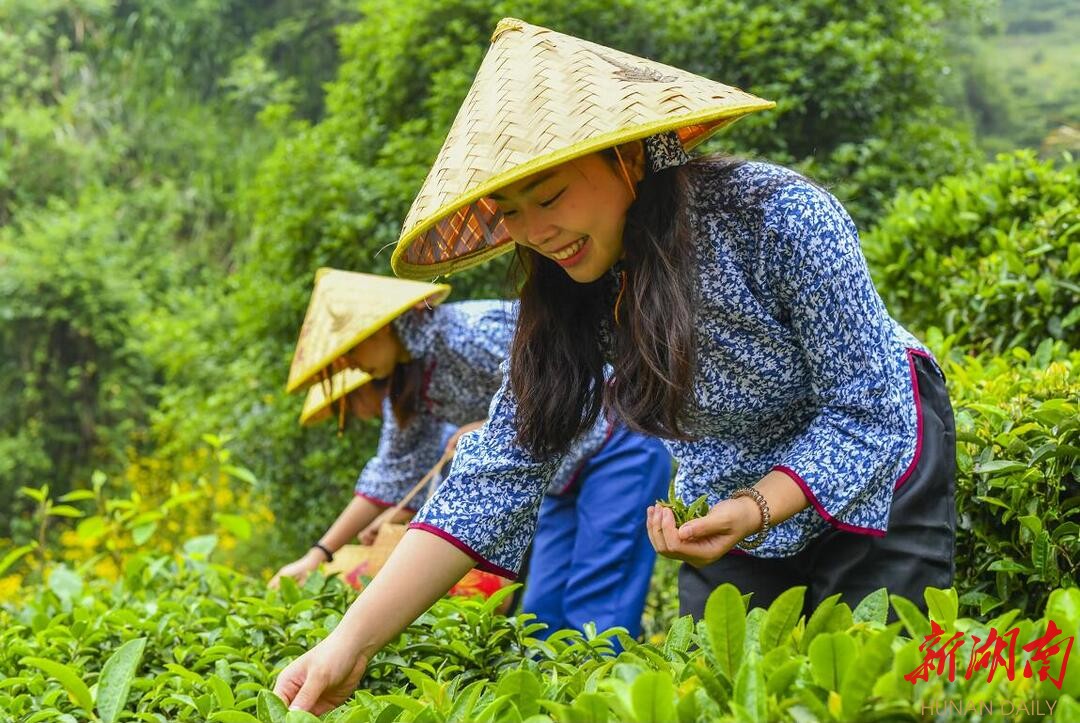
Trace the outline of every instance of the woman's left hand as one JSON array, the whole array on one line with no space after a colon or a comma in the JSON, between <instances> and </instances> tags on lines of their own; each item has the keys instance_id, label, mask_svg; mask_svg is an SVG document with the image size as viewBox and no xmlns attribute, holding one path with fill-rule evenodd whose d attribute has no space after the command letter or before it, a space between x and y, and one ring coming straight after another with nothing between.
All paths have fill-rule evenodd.
<instances>
[{"instance_id":1,"label":"woman's left hand","mask_svg":"<svg viewBox=\"0 0 1080 723\"><path fill-rule=\"evenodd\" d=\"M647 530L651 543L660 555L687 562L696 567L700 567L716 561L729 552L739 542L760 529L761 521L759 508L752 499L742 497L722 501L713 506L705 517L694 519L677 528L672 510L659 505L649 506L647 513Z\"/></svg>"}]
</instances>

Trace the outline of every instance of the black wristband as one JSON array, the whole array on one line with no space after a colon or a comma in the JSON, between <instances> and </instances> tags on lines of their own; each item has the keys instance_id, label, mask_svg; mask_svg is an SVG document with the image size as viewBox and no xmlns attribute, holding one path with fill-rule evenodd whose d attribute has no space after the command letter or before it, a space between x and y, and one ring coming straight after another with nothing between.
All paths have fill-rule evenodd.
<instances>
[{"instance_id":1,"label":"black wristband","mask_svg":"<svg viewBox=\"0 0 1080 723\"><path fill-rule=\"evenodd\" d=\"M311 546L318 549L324 553L327 559L327 562L332 562L334 558L333 553L326 547L320 542L316 542Z\"/></svg>"}]
</instances>

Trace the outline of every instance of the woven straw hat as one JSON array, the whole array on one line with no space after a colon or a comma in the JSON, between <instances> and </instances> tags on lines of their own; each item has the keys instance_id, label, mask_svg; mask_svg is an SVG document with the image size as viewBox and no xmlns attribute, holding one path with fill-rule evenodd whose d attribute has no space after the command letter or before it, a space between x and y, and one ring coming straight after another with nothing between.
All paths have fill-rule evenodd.
<instances>
[{"instance_id":1,"label":"woven straw hat","mask_svg":"<svg viewBox=\"0 0 1080 723\"><path fill-rule=\"evenodd\" d=\"M312 384L308 389L307 396L300 417L301 425L306 426L319 422L332 416L332 406L347 395L371 381L372 377L364 372L359 370L349 368L338 372L324 382Z\"/></svg>"},{"instance_id":2,"label":"woven straw hat","mask_svg":"<svg viewBox=\"0 0 1080 723\"><path fill-rule=\"evenodd\" d=\"M302 326L291 366L286 389L291 392L301 389L323 375L332 362L407 310L422 302L434 305L442 302L451 291L448 285L411 281L376 275L321 268L316 273L315 288Z\"/></svg>"},{"instance_id":3,"label":"woven straw hat","mask_svg":"<svg viewBox=\"0 0 1080 723\"><path fill-rule=\"evenodd\" d=\"M485 57L434 164L408 214L391 263L396 274L405 278L428 279L465 269L512 249L513 245L495 205L485 198L489 193L543 170L608 147L667 131L677 131L686 150L745 114L773 107L775 103L685 71L513 19L504 19L498 24Z\"/></svg>"}]
</instances>

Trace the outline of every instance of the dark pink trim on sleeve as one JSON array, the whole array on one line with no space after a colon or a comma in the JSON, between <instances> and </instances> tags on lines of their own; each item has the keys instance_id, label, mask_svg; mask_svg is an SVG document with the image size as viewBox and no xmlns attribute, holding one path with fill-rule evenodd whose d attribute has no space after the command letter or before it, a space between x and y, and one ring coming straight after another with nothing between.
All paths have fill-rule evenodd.
<instances>
[{"instance_id":1,"label":"dark pink trim on sleeve","mask_svg":"<svg viewBox=\"0 0 1080 723\"><path fill-rule=\"evenodd\" d=\"M906 482L914 471L920 458L923 444L923 416L914 361L914 356L920 356L933 361L933 357L920 349L907 348L910 377L916 409L917 423L917 433L915 453L912 460L905 471L894 484L894 491ZM838 521L827 512L798 473L782 464L771 468L789 476L799 486L818 514L835 528L853 533L884 537L886 532L875 528L859 527Z\"/></svg>"},{"instance_id":2,"label":"dark pink trim on sleeve","mask_svg":"<svg viewBox=\"0 0 1080 723\"><path fill-rule=\"evenodd\" d=\"M517 574L511 571L491 563L469 546L444 530L427 523L415 522L409 524L409 529L418 529L440 537L456 547L477 561L476 567L482 571L492 573L513 580L517 580Z\"/></svg>"},{"instance_id":3,"label":"dark pink trim on sleeve","mask_svg":"<svg viewBox=\"0 0 1080 723\"><path fill-rule=\"evenodd\" d=\"M843 531L880 537L885 537L885 531L872 528L856 526L841 522L828 513L812 492L804 480L794 470L782 465L776 465L772 470L781 472L789 476L799 486L818 514L834 527Z\"/></svg>"},{"instance_id":4,"label":"dark pink trim on sleeve","mask_svg":"<svg viewBox=\"0 0 1080 723\"><path fill-rule=\"evenodd\" d=\"M389 502L358 491L354 495L365 499L380 507L386 508L393 507L396 503ZM402 510L407 510L415 513L419 509L407 506L406 506Z\"/></svg>"},{"instance_id":5,"label":"dark pink trim on sleeve","mask_svg":"<svg viewBox=\"0 0 1080 723\"><path fill-rule=\"evenodd\" d=\"M923 413L914 360L914 356L920 356L933 361L933 357L921 350L907 349L912 389L916 408L917 424L917 435L915 452L912 460L905 472L900 476L894 485L894 491L906 482L914 471L921 456L923 441Z\"/></svg>"}]
</instances>

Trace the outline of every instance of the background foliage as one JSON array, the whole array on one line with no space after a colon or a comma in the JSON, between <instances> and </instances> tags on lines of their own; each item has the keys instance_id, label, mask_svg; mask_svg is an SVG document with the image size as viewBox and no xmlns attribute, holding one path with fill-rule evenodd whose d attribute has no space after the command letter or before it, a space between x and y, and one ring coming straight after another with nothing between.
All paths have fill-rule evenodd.
<instances>
[{"instance_id":1,"label":"background foliage","mask_svg":"<svg viewBox=\"0 0 1080 723\"><path fill-rule=\"evenodd\" d=\"M283 380L316 267L326 265L385 273L401 219L463 97L496 20L510 14L682 66L778 100L778 111L742 121L712 147L797 165L832 187L867 227L896 188L927 185L941 175L970 168L978 156L970 132L947 98L960 90L945 71L946 17L973 17L977 6L962 0L907 0L884 7L878 3L637 2L418 2L380 3L211 0L187 4L147 1L51 1L0 4L0 255L0 286L13 301L1 315L0 504L14 504L12 516L0 520L0 536L16 534L30 509L12 495L19 486L48 481L55 493L87 485L94 468L113 474L145 457L162 460L187 456L207 432L226 436L278 516L291 522L265 531L265 565L308 545L339 507L374 441L374 427L358 427L343 444L327 430L303 431L295 424L299 401L283 396ZM505 266L494 265L455 278L455 298L506 293Z\"/></svg>"}]
</instances>

